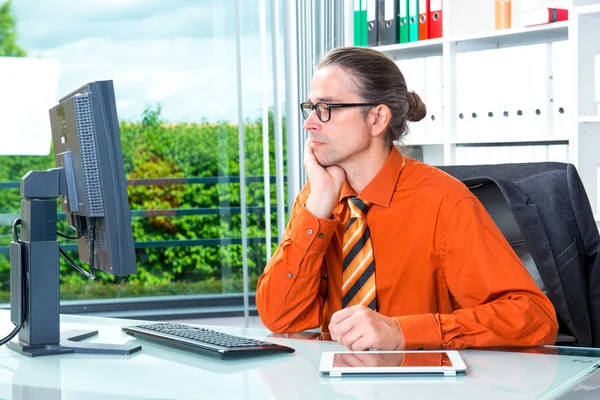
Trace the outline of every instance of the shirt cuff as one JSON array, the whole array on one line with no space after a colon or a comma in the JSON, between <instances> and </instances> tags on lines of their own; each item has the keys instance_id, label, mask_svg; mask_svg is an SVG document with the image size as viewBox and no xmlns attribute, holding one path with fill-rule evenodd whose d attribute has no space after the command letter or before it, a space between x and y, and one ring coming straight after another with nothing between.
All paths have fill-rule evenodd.
<instances>
[{"instance_id":1,"label":"shirt cuff","mask_svg":"<svg viewBox=\"0 0 600 400\"><path fill-rule=\"evenodd\" d=\"M434 314L417 314L415 315L410 315L395 317L396 321L400 327L404 338L404 348L407 350L433 349L437 349L441 348L442 342L442 336L440 323Z\"/></svg>"},{"instance_id":2,"label":"shirt cuff","mask_svg":"<svg viewBox=\"0 0 600 400\"><path fill-rule=\"evenodd\" d=\"M289 235L292 242L303 248L318 251L325 251L327 248L339 222L337 216L330 219L323 219L315 217L304 205L300 210L292 227Z\"/></svg>"}]
</instances>

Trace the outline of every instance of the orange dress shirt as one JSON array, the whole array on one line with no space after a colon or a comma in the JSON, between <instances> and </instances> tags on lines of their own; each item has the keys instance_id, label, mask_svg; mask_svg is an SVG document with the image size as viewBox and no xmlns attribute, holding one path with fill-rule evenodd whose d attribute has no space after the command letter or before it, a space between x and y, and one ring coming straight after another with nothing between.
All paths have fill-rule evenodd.
<instances>
[{"instance_id":1,"label":"orange dress shirt","mask_svg":"<svg viewBox=\"0 0 600 400\"><path fill-rule=\"evenodd\" d=\"M377 312L396 319L401 329L407 349L461 348L491 346L528 346L554 343L558 328L555 311L550 301L540 290L478 199L460 182L439 169L409 158L402 171L403 156L393 147L388 159L380 171L360 194L359 198L374 203L366 215L374 251L376 282ZM256 292L256 304L261 319L267 328L276 332L296 332L319 327L326 333L333 313L341 309L342 265L342 246L345 226L350 217L347 197L357 195L346 181L331 219L318 219L304 206L311 189L308 183L297 196L283 239L259 280Z\"/></svg>"}]
</instances>

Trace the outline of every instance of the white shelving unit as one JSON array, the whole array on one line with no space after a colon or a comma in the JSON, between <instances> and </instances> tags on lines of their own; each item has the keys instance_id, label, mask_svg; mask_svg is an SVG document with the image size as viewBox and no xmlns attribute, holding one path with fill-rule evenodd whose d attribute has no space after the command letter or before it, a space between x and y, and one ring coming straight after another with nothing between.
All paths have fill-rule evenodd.
<instances>
[{"instance_id":1,"label":"white shelving unit","mask_svg":"<svg viewBox=\"0 0 600 400\"><path fill-rule=\"evenodd\" d=\"M416 135L407 137L407 144L417 148L419 156L426 162L438 165L455 165L457 150L472 146L533 147L557 145L565 151L563 160L573 163L579 171L597 220L600 220L600 198L597 173L600 167L600 114L594 91L594 56L600 53L600 0L563 0L564 5L569 8L569 21L531 27L518 27L502 30L494 30L494 0L443 0L443 38L376 47L400 64L420 58L441 57L442 83L441 134L431 138ZM490 132L476 132L476 136L461 134L466 119L473 118L489 121L490 126L506 121L507 111L495 113L483 108L476 111L459 109L458 92L466 90L461 84L459 70L462 64L456 61L467 53L492 53L494 49L517 50L523 46L547 44L548 83L544 89L547 95L536 115L546 118L546 133L538 132L531 134L495 128ZM564 42L568 57L561 70L552 71L552 50L556 42ZM562 99L560 105L555 102L553 88L559 78L570 90ZM554 125L557 111L562 121L559 129ZM490 96L495 91L482 92L473 95ZM423 94L411 87L411 82L407 79L409 90L414 90L423 98ZM513 7L518 6L520 0L512 0ZM511 118L518 118L512 110ZM515 100L522 94L515 93ZM515 162L511 159L503 162Z\"/></svg>"},{"instance_id":2,"label":"white shelving unit","mask_svg":"<svg viewBox=\"0 0 600 400\"><path fill-rule=\"evenodd\" d=\"M599 179L597 175L600 171L600 118L598 104L594 91L594 81L595 55L600 54L600 1L580 0L573 0L574 6L570 14L569 28L571 44L574 52L575 67L574 72L574 84L577 89L577 95L575 101L577 111L577 118L575 132L573 139L572 161L577 167L595 212L597 223L600 223L600 189L598 185Z\"/></svg>"}]
</instances>

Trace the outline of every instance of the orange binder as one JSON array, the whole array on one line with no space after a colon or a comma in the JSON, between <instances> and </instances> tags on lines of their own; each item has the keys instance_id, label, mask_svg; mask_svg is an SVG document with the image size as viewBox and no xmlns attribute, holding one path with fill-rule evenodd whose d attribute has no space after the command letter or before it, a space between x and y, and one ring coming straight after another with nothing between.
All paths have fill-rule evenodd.
<instances>
[{"instance_id":1,"label":"orange binder","mask_svg":"<svg viewBox=\"0 0 600 400\"><path fill-rule=\"evenodd\" d=\"M442 0L430 0L429 8L428 29L429 27L428 36L429 39L442 37L443 33L442 3Z\"/></svg>"},{"instance_id":2,"label":"orange binder","mask_svg":"<svg viewBox=\"0 0 600 400\"><path fill-rule=\"evenodd\" d=\"M428 40L428 19L430 0L419 0L418 10L419 16L419 21L418 36L419 40Z\"/></svg>"},{"instance_id":3,"label":"orange binder","mask_svg":"<svg viewBox=\"0 0 600 400\"><path fill-rule=\"evenodd\" d=\"M511 27L511 0L495 0L495 29L499 30L500 29L506 29Z\"/></svg>"}]
</instances>

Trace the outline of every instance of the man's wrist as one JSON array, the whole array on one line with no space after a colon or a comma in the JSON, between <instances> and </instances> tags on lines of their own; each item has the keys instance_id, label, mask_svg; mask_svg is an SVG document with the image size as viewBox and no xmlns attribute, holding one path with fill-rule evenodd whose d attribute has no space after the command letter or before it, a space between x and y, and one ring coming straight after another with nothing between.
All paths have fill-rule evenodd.
<instances>
[{"instance_id":1,"label":"man's wrist","mask_svg":"<svg viewBox=\"0 0 600 400\"><path fill-rule=\"evenodd\" d=\"M392 318L393 322L397 327L398 331L398 339L396 343L396 347L395 350L404 350L405 346L405 344L403 332L401 326L398 321L394 318Z\"/></svg>"},{"instance_id":2,"label":"man's wrist","mask_svg":"<svg viewBox=\"0 0 600 400\"><path fill-rule=\"evenodd\" d=\"M323 219L329 219L331 216L334 208L335 202L328 199L323 199L321 198L317 199L313 198L309 195L307 200L305 206L315 217Z\"/></svg>"}]
</instances>

